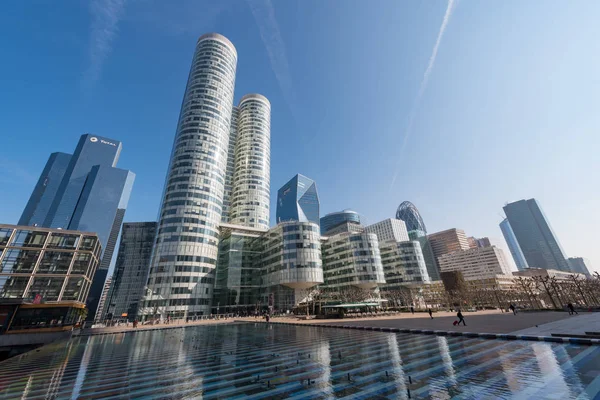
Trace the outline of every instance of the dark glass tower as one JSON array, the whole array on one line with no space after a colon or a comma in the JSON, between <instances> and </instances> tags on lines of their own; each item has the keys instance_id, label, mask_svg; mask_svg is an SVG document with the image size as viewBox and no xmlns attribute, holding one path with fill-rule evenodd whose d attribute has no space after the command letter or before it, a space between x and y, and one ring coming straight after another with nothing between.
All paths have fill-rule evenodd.
<instances>
[{"instance_id":1,"label":"dark glass tower","mask_svg":"<svg viewBox=\"0 0 600 400\"><path fill-rule=\"evenodd\" d=\"M527 200L522 200L507 204L503 208L506 214L508 220L529 267L559 270L564 271L571 271L564 252L559 242L539 204L535 199L529 199Z\"/></svg>"},{"instance_id":2,"label":"dark glass tower","mask_svg":"<svg viewBox=\"0 0 600 400\"><path fill-rule=\"evenodd\" d=\"M119 141L86 133L80 139L73 155L62 153L52 153L20 219L21 224L84 231L97 233L103 248L100 265L94 277L87 301L88 320L93 320L109 267L113 256L114 250L135 177L131 171L115 168L122 146Z\"/></svg>"},{"instance_id":3,"label":"dark glass tower","mask_svg":"<svg viewBox=\"0 0 600 400\"><path fill-rule=\"evenodd\" d=\"M316 184L314 181L302 175L298 174L278 190L276 218L277 223L288 221L311 222L319 225L319 202Z\"/></svg>"}]
</instances>

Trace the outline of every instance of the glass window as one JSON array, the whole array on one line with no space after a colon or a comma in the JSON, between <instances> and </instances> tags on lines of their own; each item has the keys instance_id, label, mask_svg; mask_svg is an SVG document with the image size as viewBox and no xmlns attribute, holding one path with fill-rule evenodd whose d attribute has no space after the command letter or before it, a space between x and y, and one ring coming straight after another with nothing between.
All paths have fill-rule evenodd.
<instances>
[{"instance_id":1,"label":"glass window","mask_svg":"<svg viewBox=\"0 0 600 400\"><path fill-rule=\"evenodd\" d=\"M29 291L28 297L32 298L38 294L42 296L42 301L57 301L65 279L64 277L35 277Z\"/></svg>"},{"instance_id":2,"label":"glass window","mask_svg":"<svg viewBox=\"0 0 600 400\"><path fill-rule=\"evenodd\" d=\"M68 234L58 233L54 233L51 235L47 248L74 248L76 247L80 237L79 235Z\"/></svg>"},{"instance_id":3,"label":"glass window","mask_svg":"<svg viewBox=\"0 0 600 400\"><path fill-rule=\"evenodd\" d=\"M64 292L61 300L77 300L84 301L83 298L84 278L80 277L71 277L68 281Z\"/></svg>"},{"instance_id":4,"label":"glass window","mask_svg":"<svg viewBox=\"0 0 600 400\"><path fill-rule=\"evenodd\" d=\"M23 295L29 281L30 277L10 277L4 281L0 280L0 298L23 298Z\"/></svg>"},{"instance_id":5,"label":"glass window","mask_svg":"<svg viewBox=\"0 0 600 400\"><path fill-rule=\"evenodd\" d=\"M90 253L76 253L75 258L71 272L71 274L86 274L90 261L92 257Z\"/></svg>"},{"instance_id":6,"label":"glass window","mask_svg":"<svg viewBox=\"0 0 600 400\"><path fill-rule=\"evenodd\" d=\"M93 250L95 245L97 241L97 238L93 236L84 236L81 242L79 249L82 250Z\"/></svg>"},{"instance_id":7,"label":"glass window","mask_svg":"<svg viewBox=\"0 0 600 400\"><path fill-rule=\"evenodd\" d=\"M73 253L64 252L46 251L44 254L36 272L37 273L45 273L66 274L69 268L71 261L73 257Z\"/></svg>"},{"instance_id":8,"label":"glass window","mask_svg":"<svg viewBox=\"0 0 600 400\"><path fill-rule=\"evenodd\" d=\"M4 229L0 229L0 245L7 245L9 239L11 234L12 234L13 229L3 228Z\"/></svg>"},{"instance_id":9,"label":"glass window","mask_svg":"<svg viewBox=\"0 0 600 400\"><path fill-rule=\"evenodd\" d=\"M0 272L7 273L31 273L34 268L41 251L31 250L8 249L0 265Z\"/></svg>"},{"instance_id":10,"label":"glass window","mask_svg":"<svg viewBox=\"0 0 600 400\"><path fill-rule=\"evenodd\" d=\"M25 230L18 230L13 239L10 246L36 247L43 247L43 246L48 235L48 232L35 231Z\"/></svg>"}]
</instances>

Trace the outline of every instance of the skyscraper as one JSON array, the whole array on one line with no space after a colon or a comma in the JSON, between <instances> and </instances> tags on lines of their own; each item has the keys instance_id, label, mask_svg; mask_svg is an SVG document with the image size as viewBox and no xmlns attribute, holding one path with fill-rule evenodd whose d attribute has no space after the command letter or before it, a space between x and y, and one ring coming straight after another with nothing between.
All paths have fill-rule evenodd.
<instances>
[{"instance_id":1,"label":"skyscraper","mask_svg":"<svg viewBox=\"0 0 600 400\"><path fill-rule=\"evenodd\" d=\"M330 213L326 215L320 219L321 234L324 235L328 232L333 228L343 223L349 222L354 224L360 224L360 217L358 213L349 209L343 210L344 211Z\"/></svg>"},{"instance_id":2,"label":"skyscraper","mask_svg":"<svg viewBox=\"0 0 600 400\"><path fill-rule=\"evenodd\" d=\"M516 265L518 270L522 271L528 268L527 262L520 247L508 220L505 218L500 224L501 230L509 248L511 254Z\"/></svg>"},{"instance_id":3,"label":"skyscraper","mask_svg":"<svg viewBox=\"0 0 600 400\"><path fill-rule=\"evenodd\" d=\"M409 238L405 223L404 221L392 218L389 218L382 221L365 227L364 230L369 233L375 233L377 236L380 244L385 241L404 242L409 241Z\"/></svg>"},{"instance_id":4,"label":"skyscraper","mask_svg":"<svg viewBox=\"0 0 600 400\"><path fill-rule=\"evenodd\" d=\"M554 269L564 271L570 271L570 269L564 252L546 217L535 199L522 200L507 204L503 208L506 214L508 220L529 267L534 268Z\"/></svg>"},{"instance_id":5,"label":"skyscraper","mask_svg":"<svg viewBox=\"0 0 600 400\"><path fill-rule=\"evenodd\" d=\"M102 319L110 317L116 318L125 317L131 321L136 318L145 286L147 281L157 224L156 222L132 222L123 224L123 228L110 290L106 302Z\"/></svg>"},{"instance_id":6,"label":"skyscraper","mask_svg":"<svg viewBox=\"0 0 600 400\"><path fill-rule=\"evenodd\" d=\"M115 168L123 145L115 140L90 134L83 134L80 139L73 155L62 153L52 153L44 170L20 219L23 224L55 228L93 232L97 233L103 249L100 264L95 276L87 298L88 320L93 320L110 264L135 177L133 173L127 170Z\"/></svg>"},{"instance_id":7,"label":"skyscraper","mask_svg":"<svg viewBox=\"0 0 600 400\"><path fill-rule=\"evenodd\" d=\"M396 218L405 222L410 240L414 240L419 241L429 276L433 281L437 281L441 279L440 276L438 263L427 235L427 230L424 222L418 210L414 204L408 201L403 201L399 206L396 212Z\"/></svg>"},{"instance_id":8,"label":"skyscraper","mask_svg":"<svg viewBox=\"0 0 600 400\"><path fill-rule=\"evenodd\" d=\"M232 190L230 202L230 222L234 224L250 227L268 229L270 212L270 130L271 108L269 101L263 96L259 94L250 94L242 97L238 106L237 134L235 140L235 159Z\"/></svg>"},{"instance_id":9,"label":"skyscraper","mask_svg":"<svg viewBox=\"0 0 600 400\"><path fill-rule=\"evenodd\" d=\"M212 33L201 36L197 41L179 118L165 186L159 219L158 232L148 282L148 291L141 314L177 317L193 317L209 313L212 300L218 249L219 227L222 217L228 168L228 156L231 146L230 137L237 58L237 51L231 42L222 35ZM229 219L233 220L236 209L241 211L245 205L243 199L236 203L235 170L230 201ZM257 99L258 104L247 105L262 110L247 110L264 113L263 101ZM246 174L238 174L240 183L245 183ZM238 218L251 216L238 214ZM250 126L255 121L246 121ZM233 144L237 154L238 146Z\"/></svg>"},{"instance_id":10,"label":"skyscraper","mask_svg":"<svg viewBox=\"0 0 600 400\"><path fill-rule=\"evenodd\" d=\"M43 226L47 215L58 190L60 184L70 163L72 156L71 154L57 152L51 154L29 200L18 223L20 225Z\"/></svg>"},{"instance_id":11,"label":"skyscraper","mask_svg":"<svg viewBox=\"0 0 600 400\"><path fill-rule=\"evenodd\" d=\"M319 202L316 184L314 181L300 174L298 174L280 188L278 192L277 202L276 219L278 223L288 221L311 222L319 225Z\"/></svg>"},{"instance_id":12,"label":"skyscraper","mask_svg":"<svg viewBox=\"0 0 600 400\"><path fill-rule=\"evenodd\" d=\"M589 260L585 258L579 257L571 257L566 261L568 261L570 268L572 272L584 274L589 277L591 276L592 268Z\"/></svg>"},{"instance_id":13,"label":"skyscraper","mask_svg":"<svg viewBox=\"0 0 600 400\"><path fill-rule=\"evenodd\" d=\"M233 181L233 177L235 169L235 149L238 130L238 123L239 109L233 105L232 111L228 149L227 163L224 188L222 215L222 223L229 223L230 219L231 199Z\"/></svg>"}]
</instances>

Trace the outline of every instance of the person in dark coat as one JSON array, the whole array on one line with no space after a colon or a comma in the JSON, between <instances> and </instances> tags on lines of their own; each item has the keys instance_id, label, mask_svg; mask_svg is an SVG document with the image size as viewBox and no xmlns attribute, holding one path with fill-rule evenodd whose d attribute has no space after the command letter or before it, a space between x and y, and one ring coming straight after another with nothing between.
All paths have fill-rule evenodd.
<instances>
[{"instance_id":1,"label":"person in dark coat","mask_svg":"<svg viewBox=\"0 0 600 400\"><path fill-rule=\"evenodd\" d=\"M461 321L466 327L466 323L463 315L461 311L459 310L457 314L458 319L459 317L458 324L456 325L460 325Z\"/></svg>"},{"instance_id":2,"label":"person in dark coat","mask_svg":"<svg viewBox=\"0 0 600 400\"><path fill-rule=\"evenodd\" d=\"M428 309L428 314L429 314L431 319L433 319L432 313L432 309Z\"/></svg>"}]
</instances>

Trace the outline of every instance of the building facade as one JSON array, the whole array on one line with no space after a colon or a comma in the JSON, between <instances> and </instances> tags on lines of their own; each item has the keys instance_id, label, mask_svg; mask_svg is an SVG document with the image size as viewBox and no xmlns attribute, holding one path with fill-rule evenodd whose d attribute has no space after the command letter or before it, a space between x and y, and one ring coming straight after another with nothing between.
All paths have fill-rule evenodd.
<instances>
[{"instance_id":1,"label":"building facade","mask_svg":"<svg viewBox=\"0 0 600 400\"><path fill-rule=\"evenodd\" d=\"M399 206L396 212L396 218L405 222L409 237L410 240L417 240L421 244L421 248L427 268L428 274L431 280L436 281L440 280L439 269L436 256L434 255L432 247L427 236L427 230L424 221L415 205L408 201L403 201Z\"/></svg>"},{"instance_id":2,"label":"building facade","mask_svg":"<svg viewBox=\"0 0 600 400\"><path fill-rule=\"evenodd\" d=\"M328 230L327 236L331 236L336 235L340 233L351 232L365 232L365 227L359 223L351 221L347 221L336 225L336 226Z\"/></svg>"},{"instance_id":3,"label":"building facade","mask_svg":"<svg viewBox=\"0 0 600 400\"><path fill-rule=\"evenodd\" d=\"M134 222L123 224L120 243L113 275L107 300L101 320L117 318L125 318L131 321L136 319L140 305L141 299L145 292L150 265L153 246L157 228L157 222Z\"/></svg>"},{"instance_id":4,"label":"building facade","mask_svg":"<svg viewBox=\"0 0 600 400\"><path fill-rule=\"evenodd\" d=\"M456 228L446 230L428 235L428 239L431 245L434 255L438 261L441 256L458 251L467 250L470 248L464 231ZM440 269L441 271L441 264Z\"/></svg>"},{"instance_id":5,"label":"building facade","mask_svg":"<svg viewBox=\"0 0 600 400\"><path fill-rule=\"evenodd\" d=\"M212 300L218 249L219 226L221 222L227 170L237 58L237 51L228 39L218 34L202 35L197 42L185 92L170 161L160 213L157 237L149 275L148 291L144 299L143 313L168 317L193 317L210 313ZM234 199L231 199L231 212L234 207Z\"/></svg>"},{"instance_id":6,"label":"building facade","mask_svg":"<svg viewBox=\"0 0 600 400\"><path fill-rule=\"evenodd\" d=\"M228 152L224 188L222 213L222 217L221 221L224 223L229 223L230 219L231 199L233 183L233 178L235 170L235 149L238 130L239 108L233 105L229 134L230 133L228 145Z\"/></svg>"},{"instance_id":7,"label":"building facade","mask_svg":"<svg viewBox=\"0 0 600 400\"><path fill-rule=\"evenodd\" d=\"M407 241L403 242L389 241L379 243L382 264L386 283L381 286L383 291L399 290L404 287L424 284L432 282L428 274L420 243L417 241Z\"/></svg>"},{"instance_id":8,"label":"building facade","mask_svg":"<svg viewBox=\"0 0 600 400\"><path fill-rule=\"evenodd\" d=\"M312 180L300 174L298 174L289 181L278 190L276 216L277 223L288 221L310 222L319 224L319 201L316 183Z\"/></svg>"},{"instance_id":9,"label":"building facade","mask_svg":"<svg viewBox=\"0 0 600 400\"><path fill-rule=\"evenodd\" d=\"M234 170L231 199L230 222L234 224L265 229L269 229L270 203L270 131L271 109L270 103L264 96L257 94L250 94L242 97L238 106L238 114Z\"/></svg>"},{"instance_id":10,"label":"building facade","mask_svg":"<svg viewBox=\"0 0 600 400\"><path fill-rule=\"evenodd\" d=\"M539 268L552 269L570 272L570 269L564 252L557 238L539 204L534 198L528 200L522 200L507 204L503 208L521 250L530 268Z\"/></svg>"},{"instance_id":11,"label":"building facade","mask_svg":"<svg viewBox=\"0 0 600 400\"><path fill-rule=\"evenodd\" d=\"M321 235L327 235L330 230L340 224L346 222L351 222L359 224L361 223L360 217L358 213L349 209L343 210L344 211L330 213L321 218L320 221Z\"/></svg>"},{"instance_id":12,"label":"building facade","mask_svg":"<svg viewBox=\"0 0 600 400\"><path fill-rule=\"evenodd\" d=\"M477 238L470 236L472 237L467 237L467 241L470 248L487 247L491 246L491 243L489 237Z\"/></svg>"},{"instance_id":13,"label":"building facade","mask_svg":"<svg viewBox=\"0 0 600 400\"><path fill-rule=\"evenodd\" d=\"M513 273L514 276L521 277L533 277L537 276L545 278L547 277L551 278L555 278L560 281L566 281L571 280L573 276L582 279L586 278L584 274L557 270L551 270L540 268L528 268L522 271L517 271Z\"/></svg>"},{"instance_id":14,"label":"building facade","mask_svg":"<svg viewBox=\"0 0 600 400\"><path fill-rule=\"evenodd\" d=\"M523 271L529 267L522 251L511 227L509 221L505 218L499 225L514 261L519 271Z\"/></svg>"},{"instance_id":15,"label":"building facade","mask_svg":"<svg viewBox=\"0 0 600 400\"><path fill-rule=\"evenodd\" d=\"M365 232L376 234L380 243L386 241L394 241L398 242L409 241L409 238L405 223L404 221L391 218L389 218L382 221L365 227Z\"/></svg>"},{"instance_id":16,"label":"building facade","mask_svg":"<svg viewBox=\"0 0 600 400\"><path fill-rule=\"evenodd\" d=\"M51 327L72 326L82 314L91 285L100 262L101 244L96 233L36 227L0 224L0 306L8 307L15 306L16 313L11 324L13 329L24 329L30 327ZM10 318L0 324L6 330Z\"/></svg>"},{"instance_id":17,"label":"building facade","mask_svg":"<svg viewBox=\"0 0 600 400\"><path fill-rule=\"evenodd\" d=\"M360 233L347 232L331 236L322 244L323 272L324 282L323 289L329 292L338 293L351 287L366 290L372 290L386 282L378 243L377 234L364 232Z\"/></svg>"},{"instance_id":18,"label":"building facade","mask_svg":"<svg viewBox=\"0 0 600 400\"><path fill-rule=\"evenodd\" d=\"M134 173L116 167L122 148L121 142L104 137L88 134L81 136L73 155L62 153L52 153L20 219L20 224L81 231L96 232L102 246L101 261L87 300L88 319L94 319L101 293L112 258L135 177Z\"/></svg>"},{"instance_id":19,"label":"building facade","mask_svg":"<svg viewBox=\"0 0 600 400\"><path fill-rule=\"evenodd\" d=\"M257 265L260 271L262 291L261 303L279 310L290 310L309 295L309 289L324 282L323 265L321 252L320 229L318 224L310 222L289 221L280 223L265 234L260 242L260 254Z\"/></svg>"},{"instance_id":20,"label":"building facade","mask_svg":"<svg viewBox=\"0 0 600 400\"><path fill-rule=\"evenodd\" d=\"M104 315L106 315L106 308L113 279L113 276L108 276L104 284L99 301L97 310L94 322L97 323L101 322Z\"/></svg>"},{"instance_id":21,"label":"building facade","mask_svg":"<svg viewBox=\"0 0 600 400\"><path fill-rule=\"evenodd\" d=\"M590 277L593 270L590 262L588 259L580 257L571 257L567 260L570 267L571 272L583 274Z\"/></svg>"},{"instance_id":22,"label":"building facade","mask_svg":"<svg viewBox=\"0 0 600 400\"><path fill-rule=\"evenodd\" d=\"M454 252L442 255L438 260L441 272L454 271L460 271L466 280L471 280L490 279L500 275L512 275L503 251L494 246L488 247L481 247Z\"/></svg>"}]
</instances>

